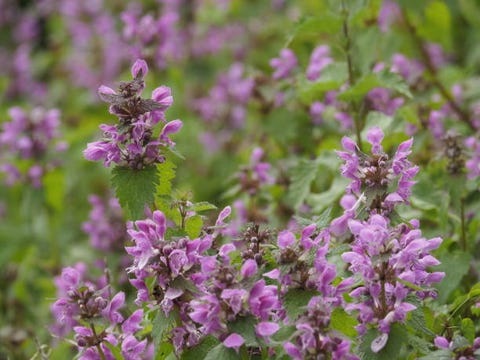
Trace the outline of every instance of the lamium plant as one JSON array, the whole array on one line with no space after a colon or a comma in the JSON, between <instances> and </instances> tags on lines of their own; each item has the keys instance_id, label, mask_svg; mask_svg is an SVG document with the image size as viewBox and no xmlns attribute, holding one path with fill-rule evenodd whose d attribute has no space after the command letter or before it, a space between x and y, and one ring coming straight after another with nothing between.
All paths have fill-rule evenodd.
<instances>
[{"instance_id":1,"label":"lamium plant","mask_svg":"<svg viewBox=\"0 0 480 360\"><path fill-rule=\"evenodd\" d=\"M479 1L305 0L299 1L153 0L121 2L60 0L0 1L0 160L0 289L0 359L161 360L387 360L480 359L480 260L479 246L480 78Z\"/></svg>"}]
</instances>

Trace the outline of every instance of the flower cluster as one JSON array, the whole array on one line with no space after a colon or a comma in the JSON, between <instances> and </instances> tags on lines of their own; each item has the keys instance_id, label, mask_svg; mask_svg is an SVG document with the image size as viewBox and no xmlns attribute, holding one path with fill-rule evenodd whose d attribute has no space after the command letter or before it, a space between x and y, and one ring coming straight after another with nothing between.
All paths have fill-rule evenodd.
<instances>
[{"instance_id":1,"label":"flower cluster","mask_svg":"<svg viewBox=\"0 0 480 360\"><path fill-rule=\"evenodd\" d=\"M367 141L372 145L371 156L360 151L356 143L348 137L342 138L342 144L345 151L337 151L338 156L345 161L341 171L343 176L351 180L347 188L347 193L342 200L342 205L345 210L344 214L332 222L331 230L339 235L347 231L347 222L354 217L361 202L368 213L374 213L389 215L397 203L407 203L411 192L411 188L414 184L413 178L417 173L419 168L411 163L407 158L411 151L413 139L406 140L400 144L392 158L385 153L381 144L384 134L380 128L375 127L368 130Z\"/></svg>"},{"instance_id":2,"label":"flower cluster","mask_svg":"<svg viewBox=\"0 0 480 360\"><path fill-rule=\"evenodd\" d=\"M3 151L0 171L6 175L6 181L7 185L12 185L18 182L23 183L29 183L36 187L42 186L42 179L45 174L59 164L59 160L53 158L50 153L55 151L60 152L66 150L67 146L65 142L59 141L60 135L59 129L60 123L60 113L57 109L47 110L38 107L34 109L29 113L18 107L9 108L9 114L12 121L3 123L3 128L0 134L0 146Z\"/></svg>"},{"instance_id":3,"label":"flower cluster","mask_svg":"<svg viewBox=\"0 0 480 360\"><path fill-rule=\"evenodd\" d=\"M113 163L134 169L140 169L155 164L164 162L165 159L161 152L162 148L174 147L175 143L168 136L179 131L182 126L181 120L174 120L167 123L156 139L153 134L154 126L160 121L165 121L165 112L172 103L173 99L169 88L163 86L155 89L152 93L152 99L144 99L140 97L145 85L143 79L149 70L144 60L137 60L132 67L133 80L121 83L117 91L103 85L99 89L99 96L106 102L110 104L110 112L119 118L119 123L115 125L101 125L100 127L104 132L104 139L88 144L84 154L87 159L92 161L103 160L105 166L109 166Z\"/></svg>"},{"instance_id":4,"label":"flower cluster","mask_svg":"<svg viewBox=\"0 0 480 360\"><path fill-rule=\"evenodd\" d=\"M153 346L148 346L146 339L140 341L134 336L141 328L140 324L143 319L143 310L139 309L134 312L126 319L119 310L124 306L125 300L124 292L119 292L112 297L104 276L95 283L86 280L86 274L87 268L83 263L76 266L63 269L61 276L55 278L58 292L58 299L52 306L52 311L57 321L57 326L54 330L59 336L66 336L72 329L75 334L75 339L80 355L79 359L116 359L107 344L115 346L120 345L123 357L128 360L141 359L148 359L152 357ZM100 328L97 324L104 325Z\"/></svg>"},{"instance_id":5,"label":"flower cluster","mask_svg":"<svg viewBox=\"0 0 480 360\"><path fill-rule=\"evenodd\" d=\"M317 296L311 298L308 304L306 312L296 320L296 326L297 334L293 340L294 342L288 341L283 344L286 353L294 360L308 359L317 359L331 356L332 359L339 360L358 360L359 358L351 353L351 341L340 337L329 329L329 327L332 311L332 306L324 296Z\"/></svg>"},{"instance_id":6,"label":"flower cluster","mask_svg":"<svg viewBox=\"0 0 480 360\"><path fill-rule=\"evenodd\" d=\"M365 333L368 325L376 325L382 333L389 334L391 323L404 321L407 313L416 308L411 297L422 299L436 296L435 291L431 289L432 284L441 281L445 274L441 272L429 272L428 268L439 264L438 260L429 253L438 248L442 241L441 238L425 239L418 228L418 221L413 221L409 224L401 224L397 226L391 226L390 221L382 215L373 214L366 221L350 220L348 224L354 239L350 251L343 254L342 258L349 266L349 270L353 273L352 278L362 284L349 293L355 301L346 307L347 311L357 310L360 323L356 328L361 334ZM381 347L373 350L379 351Z\"/></svg>"}]
</instances>

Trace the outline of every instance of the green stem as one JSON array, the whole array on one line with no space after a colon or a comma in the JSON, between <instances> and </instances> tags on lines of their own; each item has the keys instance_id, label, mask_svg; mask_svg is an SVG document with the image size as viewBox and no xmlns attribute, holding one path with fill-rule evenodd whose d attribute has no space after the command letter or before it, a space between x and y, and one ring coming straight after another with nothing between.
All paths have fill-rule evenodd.
<instances>
[{"instance_id":1,"label":"green stem","mask_svg":"<svg viewBox=\"0 0 480 360\"><path fill-rule=\"evenodd\" d=\"M463 251L467 250L466 232L465 217L465 199L463 196L460 200L460 207L461 227L461 247Z\"/></svg>"},{"instance_id":2,"label":"green stem","mask_svg":"<svg viewBox=\"0 0 480 360\"><path fill-rule=\"evenodd\" d=\"M100 356L101 360L106 360L105 354L104 353L100 345L100 343L97 343L96 346L98 352ZM90 322L90 327L95 338L98 340L98 336L97 336L95 328L93 324L91 323Z\"/></svg>"},{"instance_id":3,"label":"green stem","mask_svg":"<svg viewBox=\"0 0 480 360\"><path fill-rule=\"evenodd\" d=\"M348 20L349 14L344 1L342 1L342 12L344 16L342 27L344 38L345 36L345 45L344 49L346 56L348 73L348 77L349 85L353 86L356 82L351 54L351 39L348 24ZM363 113L363 106L359 107L357 103L351 102L351 107L354 112L354 125L358 148L363 152L363 145L361 136L362 124L362 117L360 113Z\"/></svg>"}]
</instances>

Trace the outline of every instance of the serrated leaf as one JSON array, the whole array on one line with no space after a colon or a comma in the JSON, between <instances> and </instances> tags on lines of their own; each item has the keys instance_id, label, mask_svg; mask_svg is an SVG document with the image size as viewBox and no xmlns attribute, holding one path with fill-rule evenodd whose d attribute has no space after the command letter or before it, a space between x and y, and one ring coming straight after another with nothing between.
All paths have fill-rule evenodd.
<instances>
[{"instance_id":1,"label":"serrated leaf","mask_svg":"<svg viewBox=\"0 0 480 360\"><path fill-rule=\"evenodd\" d=\"M156 196L167 196L171 195L172 191L172 181L175 177L176 171L176 165L171 161L167 157L167 159L164 163L157 165L159 181L156 191Z\"/></svg>"},{"instance_id":2,"label":"serrated leaf","mask_svg":"<svg viewBox=\"0 0 480 360\"><path fill-rule=\"evenodd\" d=\"M205 358L209 351L219 344L218 340L212 336L206 336L200 343L193 347L187 349L183 351L180 357L181 360L200 360Z\"/></svg>"},{"instance_id":3,"label":"serrated leaf","mask_svg":"<svg viewBox=\"0 0 480 360\"><path fill-rule=\"evenodd\" d=\"M292 289L287 292L283 298L283 304L288 316L291 321L293 321L300 315L304 313L309 302L312 297L319 295L319 291L312 290Z\"/></svg>"},{"instance_id":4,"label":"serrated leaf","mask_svg":"<svg viewBox=\"0 0 480 360\"><path fill-rule=\"evenodd\" d=\"M428 341L416 335L409 332L407 332L407 341L411 348L416 349L414 350L423 354L428 353L432 344Z\"/></svg>"},{"instance_id":5,"label":"serrated leaf","mask_svg":"<svg viewBox=\"0 0 480 360\"><path fill-rule=\"evenodd\" d=\"M237 360L241 359L240 355L235 352L235 350L226 347L222 344L218 344L218 345L211 349L207 354L204 359L205 360Z\"/></svg>"},{"instance_id":6,"label":"serrated leaf","mask_svg":"<svg viewBox=\"0 0 480 360\"><path fill-rule=\"evenodd\" d=\"M116 166L112 172L112 184L115 189L115 193L123 209L127 210L128 218L132 220L136 220L145 217L145 206L151 206L153 203L159 179L156 167L152 166L139 170L133 170L129 168Z\"/></svg>"},{"instance_id":7,"label":"serrated leaf","mask_svg":"<svg viewBox=\"0 0 480 360\"><path fill-rule=\"evenodd\" d=\"M306 79L300 83L299 95L302 102L309 104L317 100L323 100L324 94L328 91L337 89L344 84L348 77L347 65L343 62L336 62L323 69L319 79L313 82L306 80Z\"/></svg>"},{"instance_id":8,"label":"serrated leaf","mask_svg":"<svg viewBox=\"0 0 480 360\"><path fill-rule=\"evenodd\" d=\"M291 169L291 183L288 190L287 198L290 204L296 209L300 207L310 192L311 183L317 175L319 167L317 162L314 160L308 160L302 159L295 167Z\"/></svg>"},{"instance_id":9,"label":"serrated leaf","mask_svg":"<svg viewBox=\"0 0 480 360\"><path fill-rule=\"evenodd\" d=\"M185 230L188 236L192 239L198 237L200 233L203 226L203 221L201 216L199 215L195 215L191 217L190 217L185 220Z\"/></svg>"},{"instance_id":10,"label":"serrated leaf","mask_svg":"<svg viewBox=\"0 0 480 360\"><path fill-rule=\"evenodd\" d=\"M343 309L339 308L335 308L332 312L330 322L330 327L335 330L339 331L351 338L355 338L358 334L355 328L358 322L355 318L347 313Z\"/></svg>"},{"instance_id":11,"label":"serrated leaf","mask_svg":"<svg viewBox=\"0 0 480 360\"><path fill-rule=\"evenodd\" d=\"M154 341L155 354L154 358L156 359L158 354L160 350L160 346L164 338L164 336L167 332L169 330L175 325L176 321L176 315L175 311L171 311L167 317L162 309L158 309L155 317L153 321L152 333L153 343Z\"/></svg>"},{"instance_id":12,"label":"serrated leaf","mask_svg":"<svg viewBox=\"0 0 480 360\"><path fill-rule=\"evenodd\" d=\"M440 283L435 285L435 287L438 291L438 296L437 300L441 303L445 303L452 291L458 287L462 279L467 273L470 267L471 254L459 251L454 251L439 257L441 264L435 267L435 271L444 271L446 274L444 279Z\"/></svg>"},{"instance_id":13,"label":"serrated leaf","mask_svg":"<svg viewBox=\"0 0 480 360\"><path fill-rule=\"evenodd\" d=\"M240 335L244 338L246 347L253 347L258 346L257 335L256 337L255 329L256 321L254 317L250 316L243 316L228 324L228 328L231 333L236 333Z\"/></svg>"}]
</instances>

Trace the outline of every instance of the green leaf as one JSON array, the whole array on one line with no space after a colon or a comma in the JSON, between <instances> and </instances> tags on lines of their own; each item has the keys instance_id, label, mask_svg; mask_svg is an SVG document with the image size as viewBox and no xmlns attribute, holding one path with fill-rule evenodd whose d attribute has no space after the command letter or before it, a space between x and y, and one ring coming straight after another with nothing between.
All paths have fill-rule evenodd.
<instances>
[{"instance_id":1,"label":"green leaf","mask_svg":"<svg viewBox=\"0 0 480 360\"><path fill-rule=\"evenodd\" d=\"M369 73L361 78L352 86L336 97L339 99L345 101L357 101L363 99L371 89L378 87L394 90L401 94L411 98L412 96L408 86L401 76L388 70L384 70L377 73Z\"/></svg>"},{"instance_id":2,"label":"green leaf","mask_svg":"<svg viewBox=\"0 0 480 360\"><path fill-rule=\"evenodd\" d=\"M165 341L161 343L160 343L158 347L155 347L155 351L154 358L156 360L170 360L176 359L176 357L173 350L174 350L171 341Z\"/></svg>"},{"instance_id":3,"label":"green leaf","mask_svg":"<svg viewBox=\"0 0 480 360\"><path fill-rule=\"evenodd\" d=\"M285 295L283 299L283 304L290 320L294 321L298 316L305 312L308 303L312 297L319 295L318 291L313 290L291 289Z\"/></svg>"},{"instance_id":4,"label":"green leaf","mask_svg":"<svg viewBox=\"0 0 480 360\"><path fill-rule=\"evenodd\" d=\"M424 38L429 41L441 44L444 49L449 50L452 48L451 15L448 6L442 1L435 0L429 2L425 9L425 18L419 26L418 29L418 33Z\"/></svg>"},{"instance_id":5,"label":"green leaf","mask_svg":"<svg viewBox=\"0 0 480 360\"><path fill-rule=\"evenodd\" d=\"M318 16L311 16L301 19L295 26L292 32L288 37L287 41L284 47L288 47L296 40L302 38L311 38L316 39L323 34L337 34L341 30L342 20L337 14L326 12Z\"/></svg>"},{"instance_id":6,"label":"green leaf","mask_svg":"<svg viewBox=\"0 0 480 360\"><path fill-rule=\"evenodd\" d=\"M458 287L462 279L467 273L470 267L471 254L459 251L449 252L440 257L441 264L435 267L435 271L442 271L446 273L446 275L442 281L435 286L438 291L438 302L445 303L448 299L452 291Z\"/></svg>"},{"instance_id":7,"label":"green leaf","mask_svg":"<svg viewBox=\"0 0 480 360\"><path fill-rule=\"evenodd\" d=\"M330 327L335 330L337 330L341 332L347 336L351 338L355 338L358 334L354 327L359 323L355 318L348 314L343 309L339 308L335 308L331 314Z\"/></svg>"},{"instance_id":8,"label":"green leaf","mask_svg":"<svg viewBox=\"0 0 480 360\"><path fill-rule=\"evenodd\" d=\"M420 358L419 360L450 360L454 358L454 355L450 350L446 349L442 349L430 353L427 355Z\"/></svg>"},{"instance_id":9,"label":"green leaf","mask_svg":"<svg viewBox=\"0 0 480 360\"><path fill-rule=\"evenodd\" d=\"M164 336L171 328L175 326L176 322L176 311L171 311L167 317L162 309L158 309L155 317L153 321L152 336L154 344L155 354L154 358L157 359L157 354L159 354Z\"/></svg>"},{"instance_id":10,"label":"green leaf","mask_svg":"<svg viewBox=\"0 0 480 360\"><path fill-rule=\"evenodd\" d=\"M259 345L257 339L255 331L255 326L257 322L253 316L245 316L237 319L233 322L228 324L228 328L231 333L236 333L240 335L244 338L246 347L254 347Z\"/></svg>"},{"instance_id":11,"label":"green leaf","mask_svg":"<svg viewBox=\"0 0 480 360\"><path fill-rule=\"evenodd\" d=\"M175 177L175 173L176 165L171 161L167 157L167 159L164 163L157 165L159 181L156 191L156 196L166 196L171 195L172 191L172 181Z\"/></svg>"},{"instance_id":12,"label":"green leaf","mask_svg":"<svg viewBox=\"0 0 480 360\"><path fill-rule=\"evenodd\" d=\"M402 346L407 342L407 332L400 324L395 323L391 327L388 340L384 348L377 353L372 352L371 347L372 342L381 334L377 329L370 329L362 338L359 348L359 354L362 360L390 360L399 359L399 354L400 356Z\"/></svg>"},{"instance_id":13,"label":"green leaf","mask_svg":"<svg viewBox=\"0 0 480 360\"><path fill-rule=\"evenodd\" d=\"M207 354L204 359L205 360L238 360L242 358L232 349L226 347L222 344L218 344L218 345L211 349Z\"/></svg>"},{"instance_id":14,"label":"green leaf","mask_svg":"<svg viewBox=\"0 0 480 360\"><path fill-rule=\"evenodd\" d=\"M328 226L329 223L331 218L331 213L332 207L330 207L325 210L324 210L320 216L314 216L310 219L301 217L302 216L294 216L295 219L299 225L299 226L304 227L308 226L312 224L316 224L317 228L318 229L322 229Z\"/></svg>"},{"instance_id":15,"label":"green leaf","mask_svg":"<svg viewBox=\"0 0 480 360\"><path fill-rule=\"evenodd\" d=\"M293 334L294 334L296 330L296 326L294 325L286 325L288 326L283 326L271 337L273 341L282 343L290 339Z\"/></svg>"},{"instance_id":16,"label":"green leaf","mask_svg":"<svg viewBox=\"0 0 480 360\"><path fill-rule=\"evenodd\" d=\"M52 208L58 212L62 211L64 203L65 187L65 179L63 171L59 169L54 170L49 172L43 177L43 182L45 190L46 195L46 201Z\"/></svg>"},{"instance_id":17,"label":"green leaf","mask_svg":"<svg viewBox=\"0 0 480 360\"><path fill-rule=\"evenodd\" d=\"M314 180L317 175L319 167L318 163L314 160L310 160L302 159L296 166L291 169L291 182L290 186L288 190L287 199L292 206L297 209L302 205L306 197L309 195L311 182Z\"/></svg>"},{"instance_id":18,"label":"green leaf","mask_svg":"<svg viewBox=\"0 0 480 360\"><path fill-rule=\"evenodd\" d=\"M189 210L197 212L197 213L200 212L217 209L217 207L209 202L204 201L202 202L195 203L188 207Z\"/></svg>"},{"instance_id":19,"label":"green leaf","mask_svg":"<svg viewBox=\"0 0 480 360\"><path fill-rule=\"evenodd\" d=\"M472 305L480 300L480 283L478 283L472 287L468 294L459 297L455 299L455 301L451 304L450 308L451 318L459 314L462 314L469 309Z\"/></svg>"},{"instance_id":20,"label":"green leaf","mask_svg":"<svg viewBox=\"0 0 480 360\"><path fill-rule=\"evenodd\" d=\"M203 226L203 221L201 216L199 215L195 215L191 217L190 217L185 220L185 230L188 236L192 239L198 237L200 233Z\"/></svg>"},{"instance_id":21,"label":"green leaf","mask_svg":"<svg viewBox=\"0 0 480 360\"><path fill-rule=\"evenodd\" d=\"M127 210L128 218L134 220L146 217L144 213L145 206L151 206L153 203L157 185L159 181L159 179L156 167L152 166L139 170L133 170L129 168L116 166L112 172L112 184L115 189L115 193L123 209Z\"/></svg>"},{"instance_id":22,"label":"green leaf","mask_svg":"<svg viewBox=\"0 0 480 360\"><path fill-rule=\"evenodd\" d=\"M121 353L120 349L107 341L104 341L103 344L111 351L113 355L116 360L123 360L124 358L122 354Z\"/></svg>"},{"instance_id":23,"label":"green leaf","mask_svg":"<svg viewBox=\"0 0 480 360\"><path fill-rule=\"evenodd\" d=\"M180 359L183 360L199 360L204 359L209 352L216 346L219 344L218 340L212 336L206 336L200 343L193 347L189 348L182 352Z\"/></svg>"},{"instance_id":24,"label":"green leaf","mask_svg":"<svg viewBox=\"0 0 480 360\"><path fill-rule=\"evenodd\" d=\"M347 66L345 62L335 62L323 69L319 79L313 82L306 79L300 83L299 95L302 102L309 104L317 100L322 100L325 92L337 89L344 84L348 77Z\"/></svg>"},{"instance_id":25,"label":"green leaf","mask_svg":"<svg viewBox=\"0 0 480 360\"><path fill-rule=\"evenodd\" d=\"M475 326L473 321L469 318L463 318L461 322L461 329L463 336L470 342L468 343L473 343L473 342L475 338Z\"/></svg>"}]
</instances>

